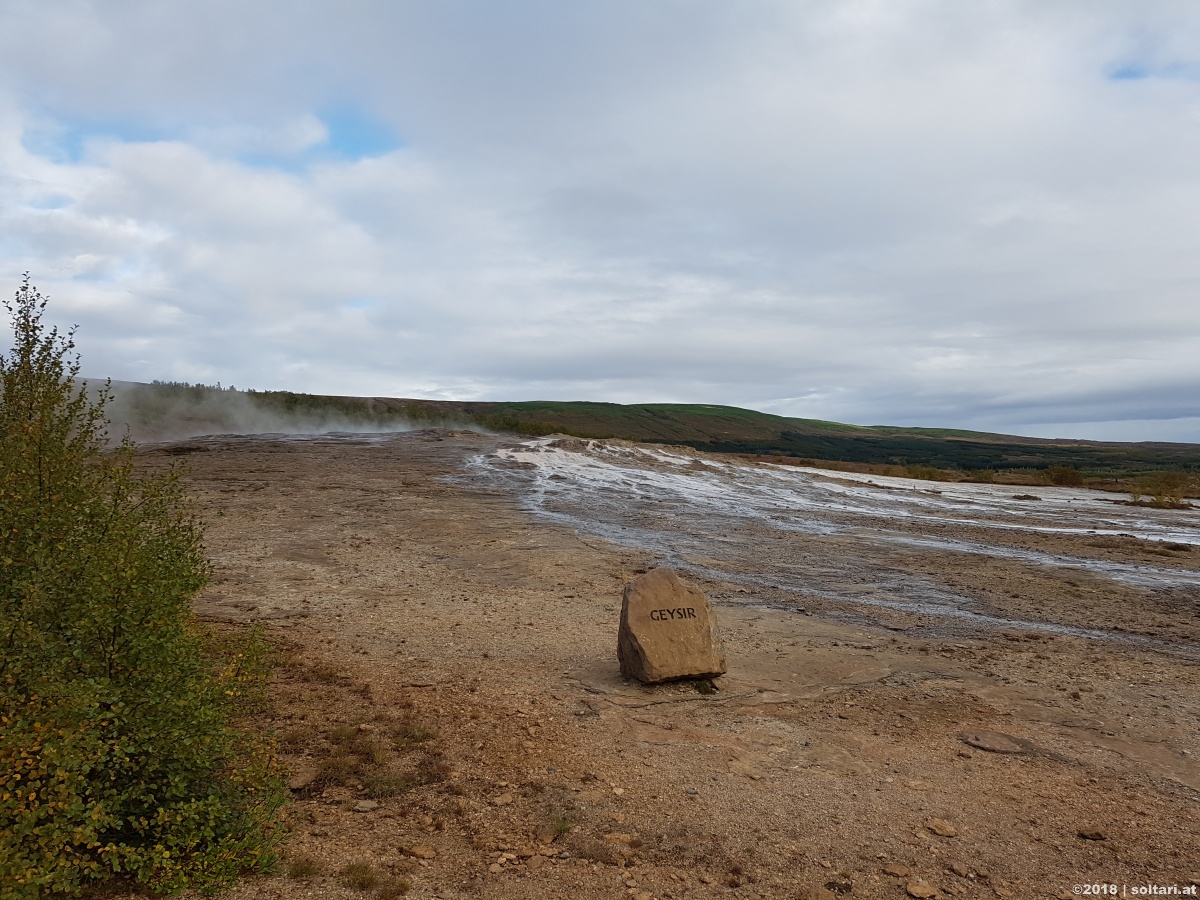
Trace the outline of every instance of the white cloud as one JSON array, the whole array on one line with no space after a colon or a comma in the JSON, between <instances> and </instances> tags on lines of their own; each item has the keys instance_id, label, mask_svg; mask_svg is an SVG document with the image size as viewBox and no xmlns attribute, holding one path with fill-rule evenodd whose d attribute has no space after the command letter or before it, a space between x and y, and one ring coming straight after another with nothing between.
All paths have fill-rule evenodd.
<instances>
[{"instance_id":1,"label":"white cloud","mask_svg":"<svg viewBox=\"0 0 1200 900\"><path fill-rule=\"evenodd\" d=\"M130 3L8 4L0 22L0 196L0 274L31 270L63 316L77 321L88 370L127 379L173 378L343 393L717 402L853 421L1184 438L1197 416L1200 260L1200 79L1191 78L1200 14L1192 3L844 2L471 3ZM350 135L330 109L355 109L397 141Z\"/></svg>"}]
</instances>

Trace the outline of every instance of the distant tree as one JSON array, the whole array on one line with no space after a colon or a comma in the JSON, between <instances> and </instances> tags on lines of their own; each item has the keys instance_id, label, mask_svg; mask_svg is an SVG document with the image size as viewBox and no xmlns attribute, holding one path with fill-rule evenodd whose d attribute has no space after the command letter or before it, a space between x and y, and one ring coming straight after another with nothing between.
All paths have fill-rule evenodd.
<instances>
[{"instance_id":1,"label":"distant tree","mask_svg":"<svg viewBox=\"0 0 1200 900\"><path fill-rule=\"evenodd\" d=\"M4 303L11 316L15 346L0 359L0 897L24 900L74 890L115 875L160 891L228 883L241 871L269 866L277 833L273 814L285 797L271 749L229 724L249 675L236 650L222 672L202 653L204 634L190 613L190 600L207 578L200 528L187 503L178 470L151 476L135 472L132 443L126 440L110 450L104 413L108 388L92 401L79 381L72 330L64 336L42 324L46 302L26 276L12 303Z\"/></svg>"}]
</instances>

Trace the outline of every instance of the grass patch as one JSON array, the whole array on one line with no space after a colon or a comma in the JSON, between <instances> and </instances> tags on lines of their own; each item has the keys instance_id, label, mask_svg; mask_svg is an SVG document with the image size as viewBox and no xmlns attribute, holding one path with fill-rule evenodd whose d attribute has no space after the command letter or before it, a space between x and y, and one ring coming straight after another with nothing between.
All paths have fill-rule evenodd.
<instances>
[{"instance_id":1,"label":"grass patch","mask_svg":"<svg viewBox=\"0 0 1200 900\"><path fill-rule=\"evenodd\" d=\"M344 679L336 668L326 664L319 664L304 667L304 677L308 680L320 683L331 684L337 683Z\"/></svg>"},{"instance_id":2,"label":"grass patch","mask_svg":"<svg viewBox=\"0 0 1200 900\"><path fill-rule=\"evenodd\" d=\"M391 737L398 749L412 747L432 740L438 736L437 732L422 725L411 718L407 718L389 730Z\"/></svg>"},{"instance_id":3,"label":"grass patch","mask_svg":"<svg viewBox=\"0 0 1200 900\"><path fill-rule=\"evenodd\" d=\"M380 900L395 900L400 897L405 896L411 889L412 884L407 878L391 878L378 888L376 895Z\"/></svg>"},{"instance_id":4,"label":"grass patch","mask_svg":"<svg viewBox=\"0 0 1200 900\"><path fill-rule=\"evenodd\" d=\"M312 728L301 726L295 726L279 734L276 739L278 747L286 752L298 750L308 745L315 736L315 732Z\"/></svg>"},{"instance_id":5,"label":"grass patch","mask_svg":"<svg viewBox=\"0 0 1200 900\"><path fill-rule=\"evenodd\" d=\"M388 757L386 749L377 737L371 732L366 732L347 726L339 726L328 733L327 738L334 747L334 753L355 757L363 768L380 767L387 763Z\"/></svg>"},{"instance_id":6,"label":"grass patch","mask_svg":"<svg viewBox=\"0 0 1200 900\"><path fill-rule=\"evenodd\" d=\"M366 771L362 761L353 755L335 752L321 761L310 788L321 789L326 787L343 785L360 780Z\"/></svg>"},{"instance_id":7,"label":"grass patch","mask_svg":"<svg viewBox=\"0 0 1200 900\"><path fill-rule=\"evenodd\" d=\"M605 865L616 865L622 861L623 857L616 845L582 833L568 834L564 842L565 846L572 855Z\"/></svg>"},{"instance_id":8,"label":"grass patch","mask_svg":"<svg viewBox=\"0 0 1200 900\"><path fill-rule=\"evenodd\" d=\"M432 750L424 752L419 759L415 768L415 772L422 784L431 784L443 782L452 770L441 752L436 750Z\"/></svg>"},{"instance_id":9,"label":"grass patch","mask_svg":"<svg viewBox=\"0 0 1200 900\"><path fill-rule=\"evenodd\" d=\"M369 773L362 779L364 792L372 799L380 800L397 796L422 785L422 781L418 778L408 774L380 773Z\"/></svg>"},{"instance_id":10,"label":"grass patch","mask_svg":"<svg viewBox=\"0 0 1200 900\"><path fill-rule=\"evenodd\" d=\"M294 879L310 878L321 873L323 865L320 861L308 856L292 858L287 862L286 873L287 877Z\"/></svg>"},{"instance_id":11,"label":"grass patch","mask_svg":"<svg viewBox=\"0 0 1200 900\"><path fill-rule=\"evenodd\" d=\"M348 887L364 892L374 889L379 885L381 877L379 872L368 862L359 860L348 863L341 871L342 881Z\"/></svg>"}]
</instances>

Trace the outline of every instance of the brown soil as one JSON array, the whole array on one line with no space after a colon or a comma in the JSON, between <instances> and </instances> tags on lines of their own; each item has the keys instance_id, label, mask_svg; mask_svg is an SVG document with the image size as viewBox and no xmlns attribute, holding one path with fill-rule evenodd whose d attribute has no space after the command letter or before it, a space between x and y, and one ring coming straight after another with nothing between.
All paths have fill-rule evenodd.
<instances>
[{"instance_id":1,"label":"brown soil","mask_svg":"<svg viewBox=\"0 0 1200 900\"><path fill-rule=\"evenodd\" d=\"M429 432L376 441L208 440L146 450L147 464L186 452L217 576L196 604L201 617L229 623L264 621L283 652L270 715L297 786L279 874L239 885L232 898L364 897L517 898L866 897L943 896L1068 898L1080 883L1187 885L1200 878L1200 668L1185 656L1152 649L1012 630L983 637L932 639L906 631L903 621L873 626L803 615L748 604L732 584L706 583L726 639L729 672L710 696L685 683L646 688L620 679L614 652L621 588L651 558L529 517L503 490L452 480L465 458L498 445L497 437ZM909 565L998 604L1004 596L1063 621L1088 621L1090 608L1142 631L1160 631L1162 615L1110 581L1067 574L1030 581L1028 566L996 557L961 566L961 557L930 550ZM1137 554L1133 544L1056 536L1076 554L1111 559ZM357 813L354 805L373 797L379 808Z\"/></svg>"}]
</instances>

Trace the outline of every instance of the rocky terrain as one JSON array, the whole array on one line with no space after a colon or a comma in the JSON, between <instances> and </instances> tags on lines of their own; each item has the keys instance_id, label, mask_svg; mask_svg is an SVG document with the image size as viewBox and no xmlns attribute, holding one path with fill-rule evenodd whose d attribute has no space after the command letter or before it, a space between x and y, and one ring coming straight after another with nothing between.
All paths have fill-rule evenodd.
<instances>
[{"instance_id":1,"label":"rocky terrain","mask_svg":"<svg viewBox=\"0 0 1200 900\"><path fill-rule=\"evenodd\" d=\"M215 437L143 448L148 467L186 457L216 574L196 605L203 618L232 626L261 621L280 648L281 662L263 724L276 730L295 788L279 874L238 886L230 897L602 898L1071 897L1078 884L1190 885L1200 876L1200 513L1132 509L1054 487L1024 501L999 486L953 486L983 494L934 493L929 483L734 464L723 458L608 442L524 442L461 432L313 438ZM633 574L666 563L713 599L730 670L709 694L686 682L647 687L620 678L615 645L622 587Z\"/></svg>"}]
</instances>

